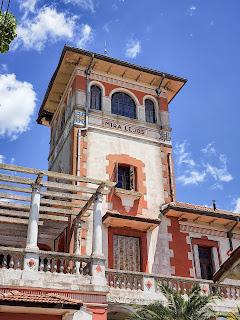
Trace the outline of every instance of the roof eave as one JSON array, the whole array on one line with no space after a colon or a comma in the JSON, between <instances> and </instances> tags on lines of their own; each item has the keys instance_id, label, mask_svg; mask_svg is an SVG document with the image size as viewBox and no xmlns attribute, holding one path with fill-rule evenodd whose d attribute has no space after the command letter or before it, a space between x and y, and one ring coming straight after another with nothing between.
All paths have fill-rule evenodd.
<instances>
[{"instance_id":1,"label":"roof eave","mask_svg":"<svg viewBox=\"0 0 240 320\"><path fill-rule=\"evenodd\" d=\"M187 79L162 72L152 69L143 67L123 61L110 57L96 53L95 53L81 49L65 45L63 49L56 69L54 72L48 85L48 87L43 99L43 101L39 110L38 114L37 123L40 124L42 119L43 113L44 108L50 92L52 88L54 82L65 55L67 51L75 52L76 53L83 54L90 57L94 54L94 57L98 59L106 61L110 63L116 64L124 66L144 72L163 77L173 80L177 81L182 82L182 86L179 89L174 95L169 102L170 103L173 99L183 87L186 83Z\"/></svg>"}]
</instances>

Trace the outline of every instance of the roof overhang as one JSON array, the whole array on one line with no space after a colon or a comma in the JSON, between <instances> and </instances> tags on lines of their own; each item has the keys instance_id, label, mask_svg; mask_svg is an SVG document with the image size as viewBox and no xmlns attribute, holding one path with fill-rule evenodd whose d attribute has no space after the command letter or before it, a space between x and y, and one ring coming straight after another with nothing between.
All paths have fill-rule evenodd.
<instances>
[{"instance_id":1,"label":"roof overhang","mask_svg":"<svg viewBox=\"0 0 240 320\"><path fill-rule=\"evenodd\" d=\"M63 95L67 85L74 71L77 66L87 69L93 58L93 71L98 72L105 73L109 76L121 76L122 79L134 80L143 85L151 86L156 89L160 86L165 89L169 103L184 85L187 81L186 79L155 70L146 68L113 58L108 56L95 53L67 46L64 46L58 65L50 81L39 112L37 122L42 124L42 120L51 116L55 111Z\"/></svg>"},{"instance_id":2,"label":"roof overhang","mask_svg":"<svg viewBox=\"0 0 240 320\"><path fill-rule=\"evenodd\" d=\"M234 250L228 259L221 265L219 270L214 274L213 279L214 282L221 282L225 280L226 279L240 280L240 245L238 248Z\"/></svg>"},{"instance_id":3,"label":"roof overhang","mask_svg":"<svg viewBox=\"0 0 240 320\"><path fill-rule=\"evenodd\" d=\"M136 216L124 215L119 213L111 212L107 212L103 217L102 219L104 224L108 227L116 227L120 228L127 227L133 229L135 229L141 231L147 231L155 229L160 223L162 221L158 219L153 219L144 217Z\"/></svg>"},{"instance_id":4,"label":"roof overhang","mask_svg":"<svg viewBox=\"0 0 240 320\"><path fill-rule=\"evenodd\" d=\"M178 218L179 221L193 221L197 223L204 223L213 225L215 224L219 226L226 227L233 225L237 222L240 227L240 215L232 212L221 210L214 210L208 207L198 206L186 204L184 207L184 203L179 204L177 203L169 203L169 204L162 206L161 212L164 216L169 217L173 217Z\"/></svg>"}]
</instances>

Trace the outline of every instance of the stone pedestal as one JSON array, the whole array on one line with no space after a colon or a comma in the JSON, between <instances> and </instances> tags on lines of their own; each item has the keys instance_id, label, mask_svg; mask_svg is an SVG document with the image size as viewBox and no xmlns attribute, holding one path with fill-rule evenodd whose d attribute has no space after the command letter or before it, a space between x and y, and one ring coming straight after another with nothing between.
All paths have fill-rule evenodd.
<instances>
[{"instance_id":1,"label":"stone pedestal","mask_svg":"<svg viewBox=\"0 0 240 320\"><path fill-rule=\"evenodd\" d=\"M91 281L93 285L98 286L107 286L107 282L105 272L105 259L96 257L93 256L92 261L91 269L92 281Z\"/></svg>"}]
</instances>

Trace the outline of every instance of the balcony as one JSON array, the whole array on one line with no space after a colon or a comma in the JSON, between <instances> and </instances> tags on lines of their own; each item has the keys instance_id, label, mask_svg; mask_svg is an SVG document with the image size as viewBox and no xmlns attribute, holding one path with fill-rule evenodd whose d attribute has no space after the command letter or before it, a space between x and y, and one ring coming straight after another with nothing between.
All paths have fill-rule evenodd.
<instances>
[{"instance_id":1,"label":"balcony","mask_svg":"<svg viewBox=\"0 0 240 320\"><path fill-rule=\"evenodd\" d=\"M114 185L110 182L106 182L47 171L26 168L10 165L0 164L0 189L8 192L0 192L0 234L0 291L4 292L13 288L19 290L38 290L38 292L55 292L56 290L66 297L77 297L84 302L91 301L90 295L96 293L96 301L112 304L117 303L123 304L142 305L163 299L160 288L161 284L167 284L183 294L187 292L196 281L200 284L203 294L217 293L223 299L217 299L214 308L219 311L227 312L240 304L240 286L227 284L215 284L210 281L173 277L166 277L154 274L106 269L106 265L102 250L102 219L104 215L102 203L105 197ZM92 243L92 252L88 255L81 255L81 228L86 215L92 214L93 218ZM49 251L40 250L38 246L39 242L46 245L52 243L67 228L67 235L65 252L58 252L53 245ZM136 221L138 228L151 229L158 225L159 221ZM4 170L15 174L3 174ZM117 217L108 215L112 219ZM69 244L73 243L72 250Z\"/></svg>"},{"instance_id":2,"label":"balcony","mask_svg":"<svg viewBox=\"0 0 240 320\"><path fill-rule=\"evenodd\" d=\"M0 286L47 288L69 290L79 290L89 292L98 291L107 292L105 273L105 261L102 250L102 226L103 204L104 198L115 184L113 183L49 171L40 170L4 164L0 164L0 190L4 190L0 195ZM93 215L92 252L88 255L81 255L81 231L88 215ZM59 249L59 244L55 246L55 240L64 235L64 248ZM47 250L40 250L39 247Z\"/></svg>"},{"instance_id":3,"label":"balcony","mask_svg":"<svg viewBox=\"0 0 240 320\"><path fill-rule=\"evenodd\" d=\"M174 276L166 277L158 275L118 270L108 269L106 271L107 282L109 286L108 302L113 303L137 305L145 305L157 301L165 300L160 289L162 284L168 285L184 295L190 290L194 283L198 283L200 286L204 295L213 294L217 297L214 301L213 308L219 312L228 312L240 305L240 286L227 284L216 284L209 280L175 277Z\"/></svg>"}]
</instances>

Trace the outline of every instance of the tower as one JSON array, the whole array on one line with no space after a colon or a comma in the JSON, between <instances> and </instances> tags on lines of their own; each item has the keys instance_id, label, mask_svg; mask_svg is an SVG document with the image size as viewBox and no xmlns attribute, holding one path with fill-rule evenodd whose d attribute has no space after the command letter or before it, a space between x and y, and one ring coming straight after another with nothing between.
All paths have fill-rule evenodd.
<instances>
[{"instance_id":1,"label":"tower","mask_svg":"<svg viewBox=\"0 0 240 320\"><path fill-rule=\"evenodd\" d=\"M185 83L185 79L168 74L134 65L102 55L68 47L64 47L59 63L50 83L38 116L38 123L48 125L51 130L51 135L49 159L49 170L85 176L95 179L109 180L116 182L116 188L107 198L107 205L103 219L105 227L105 255L108 259L108 267L118 269L127 269L133 271L151 271L157 268L163 272L166 264L163 260L156 262L153 256L147 256L146 248L155 245L157 234L153 232L159 224L159 211L161 205L175 200L175 186L172 159L171 130L169 123L168 105ZM87 238L90 223L86 229L85 244L82 248L82 253L90 252L91 241ZM161 223L161 228L168 228Z\"/></svg>"}]
</instances>

